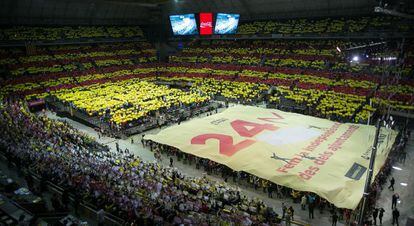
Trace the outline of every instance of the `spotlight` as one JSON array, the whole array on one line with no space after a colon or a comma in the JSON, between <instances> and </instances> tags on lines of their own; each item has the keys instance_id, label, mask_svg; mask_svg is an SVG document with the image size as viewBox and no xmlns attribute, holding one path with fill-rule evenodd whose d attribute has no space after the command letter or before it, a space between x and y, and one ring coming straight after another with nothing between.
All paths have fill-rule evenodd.
<instances>
[{"instance_id":1,"label":"spotlight","mask_svg":"<svg viewBox=\"0 0 414 226\"><path fill-rule=\"evenodd\" d=\"M341 52L341 50L337 45L336 50L339 52Z\"/></svg>"},{"instance_id":2,"label":"spotlight","mask_svg":"<svg viewBox=\"0 0 414 226\"><path fill-rule=\"evenodd\" d=\"M358 62L359 61L359 57L357 56L353 56L352 61L354 62Z\"/></svg>"}]
</instances>

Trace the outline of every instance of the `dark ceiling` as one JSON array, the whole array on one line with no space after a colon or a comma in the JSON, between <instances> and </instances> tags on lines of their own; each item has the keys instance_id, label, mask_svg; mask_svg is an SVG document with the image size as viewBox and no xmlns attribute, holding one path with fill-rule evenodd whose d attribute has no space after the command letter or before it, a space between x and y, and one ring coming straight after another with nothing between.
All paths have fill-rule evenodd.
<instances>
[{"instance_id":1,"label":"dark ceiling","mask_svg":"<svg viewBox=\"0 0 414 226\"><path fill-rule=\"evenodd\" d=\"M346 16L368 14L373 13L374 7L379 4L377 0L0 0L0 20L2 25L25 24L122 24L128 25L135 24L161 24L168 23L167 15L171 14L196 12L232 12L241 14L241 20L248 20L303 17ZM390 4L398 6L402 10L413 9L413 0L389 0Z\"/></svg>"},{"instance_id":2,"label":"dark ceiling","mask_svg":"<svg viewBox=\"0 0 414 226\"><path fill-rule=\"evenodd\" d=\"M189 12L211 11L212 12L233 12L242 14L242 18L247 19L258 19L302 17L338 16L345 15L366 14L372 12L376 2L371 0L252 0L211 0L207 1L185 0L179 0L175 1L170 1L167 6L168 12L176 13Z\"/></svg>"}]
</instances>

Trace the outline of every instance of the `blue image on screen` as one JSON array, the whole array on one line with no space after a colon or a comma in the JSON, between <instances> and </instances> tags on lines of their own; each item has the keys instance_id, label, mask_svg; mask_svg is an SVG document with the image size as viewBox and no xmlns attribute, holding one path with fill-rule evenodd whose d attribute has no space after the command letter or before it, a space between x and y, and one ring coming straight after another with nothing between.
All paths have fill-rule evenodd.
<instances>
[{"instance_id":1,"label":"blue image on screen","mask_svg":"<svg viewBox=\"0 0 414 226\"><path fill-rule=\"evenodd\" d=\"M194 35L198 34L197 26L194 14L184 14L182 15L170 15L171 26L173 31L174 36L175 35Z\"/></svg>"},{"instance_id":2,"label":"blue image on screen","mask_svg":"<svg viewBox=\"0 0 414 226\"><path fill-rule=\"evenodd\" d=\"M216 34L235 34L237 30L240 14L230 14L218 13L216 18L216 22L214 32Z\"/></svg>"}]
</instances>

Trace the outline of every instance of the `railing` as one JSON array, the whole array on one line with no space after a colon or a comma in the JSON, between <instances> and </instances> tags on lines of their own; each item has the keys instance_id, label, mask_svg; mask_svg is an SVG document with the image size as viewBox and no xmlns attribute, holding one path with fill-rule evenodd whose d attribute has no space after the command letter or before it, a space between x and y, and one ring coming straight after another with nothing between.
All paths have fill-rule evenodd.
<instances>
[{"instance_id":1,"label":"railing","mask_svg":"<svg viewBox=\"0 0 414 226\"><path fill-rule=\"evenodd\" d=\"M387 32L375 32L353 33L333 33L311 34L313 33L307 34L247 34L223 35L201 36L189 36L171 37L168 41L176 41L189 40L193 41L194 39L205 40L245 40L276 39L347 39L351 38L358 39L367 39L390 38L403 38L401 37L410 38L414 38L414 32Z\"/></svg>"},{"instance_id":2,"label":"railing","mask_svg":"<svg viewBox=\"0 0 414 226\"><path fill-rule=\"evenodd\" d=\"M94 208L92 204L86 203L80 203L79 208L86 217L90 219L97 219L97 212L96 208ZM105 213L105 220L104 225L120 226L125 225L126 221L118 217L109 213ZM58 196L62 196L64 189L61 187L50 181L45 181L46 185L47 191ZM61 212L63 213L45 214L35 215L40 218L46 218L55 219L60 216L62 217L68 214ZM29 169L28 171L36 183L39 184L41 183L41 176ZM306 226L311 226L309 223L295 220L290 221L291 225ZM7 161L7 157L2 153L0 151L0 158ZM69 195L69 200L73 203L76 199L71 195ZM286 222L286 219L278 218L281 222Z\"/></svg>"},{"instance_id":3,"label":"railing","mask_svg":"<svg viewBox=\"0 0 414 226\"><path fill-rule=\"evenodd\" d=\"M91 204L85 203L80 203L79 208L88 218L93 219L97 219L97 211L99 210L94 209ZM109 213L105 213L105 225L122 226L126 222L122 219ZM49 181L46 182L47 190L52 193L60 196L63 194L64 190L63 188ZM41 177L32 171L30 169L29 172L33 178L37 183L41 183ZM69 198L71 202L75 201L74 197L70 195Z\"/></svg>"},{"instance_id":4,"label":"railing","mask_svg":"<svg viewBox=\"0 0 414 226\"><path fill-rule=\"evenodd\" d=\"M392 115L401 116L399 117L409 118L413 119L414 117L414 113L405 112L394 110L390 110L390 114Z\"/></svg>"}]
</instances>

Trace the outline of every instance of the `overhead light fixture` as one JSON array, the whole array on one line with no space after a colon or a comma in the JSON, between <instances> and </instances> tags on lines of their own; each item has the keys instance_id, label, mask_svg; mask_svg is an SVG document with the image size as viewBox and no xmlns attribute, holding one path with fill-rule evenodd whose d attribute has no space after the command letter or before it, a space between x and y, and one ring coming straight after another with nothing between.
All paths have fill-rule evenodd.
<instances>
[{"instance_id":1,"label":"overhead light fixture","mask_svg":"<svg viewBox=\"0 0 414 226\"><path fill-rule=\"evenodd\" d=\"M339 52L341 52L341 50L337 45L336 50Z\"/></svg>"},{"instance_id":2,"label":"overhead light fixture","mask_svg":"<svg viewBox=\"0 0 414 226\"><path fill-rule=\"evenodd\" d=\"M396 166L392 166L393 169L401 171L403 169L401 168Z\"/></svg>"},{"instance_id":3,"label":"overhead light fixture","mask_svg":"<svg viewBox=\"0 0 414 226\"><path fill-rule=\"evenodd\" d=\"M397 57L393 56L389 56L391 57L376 57L371 59L375 60L379 60L380 62L380 60L389 61L397 60Z\"/></svg>"},{"instance_id":4,"label":"overhead light fixture","mask_svg":"<svg viewBox=\"0 0 414 226\"><path fill-rule=\"evenodd\" d=\"M354 62L358 62L359 60L359 56L353 56L352 61Z\"/></svg>"}]
</instances>

